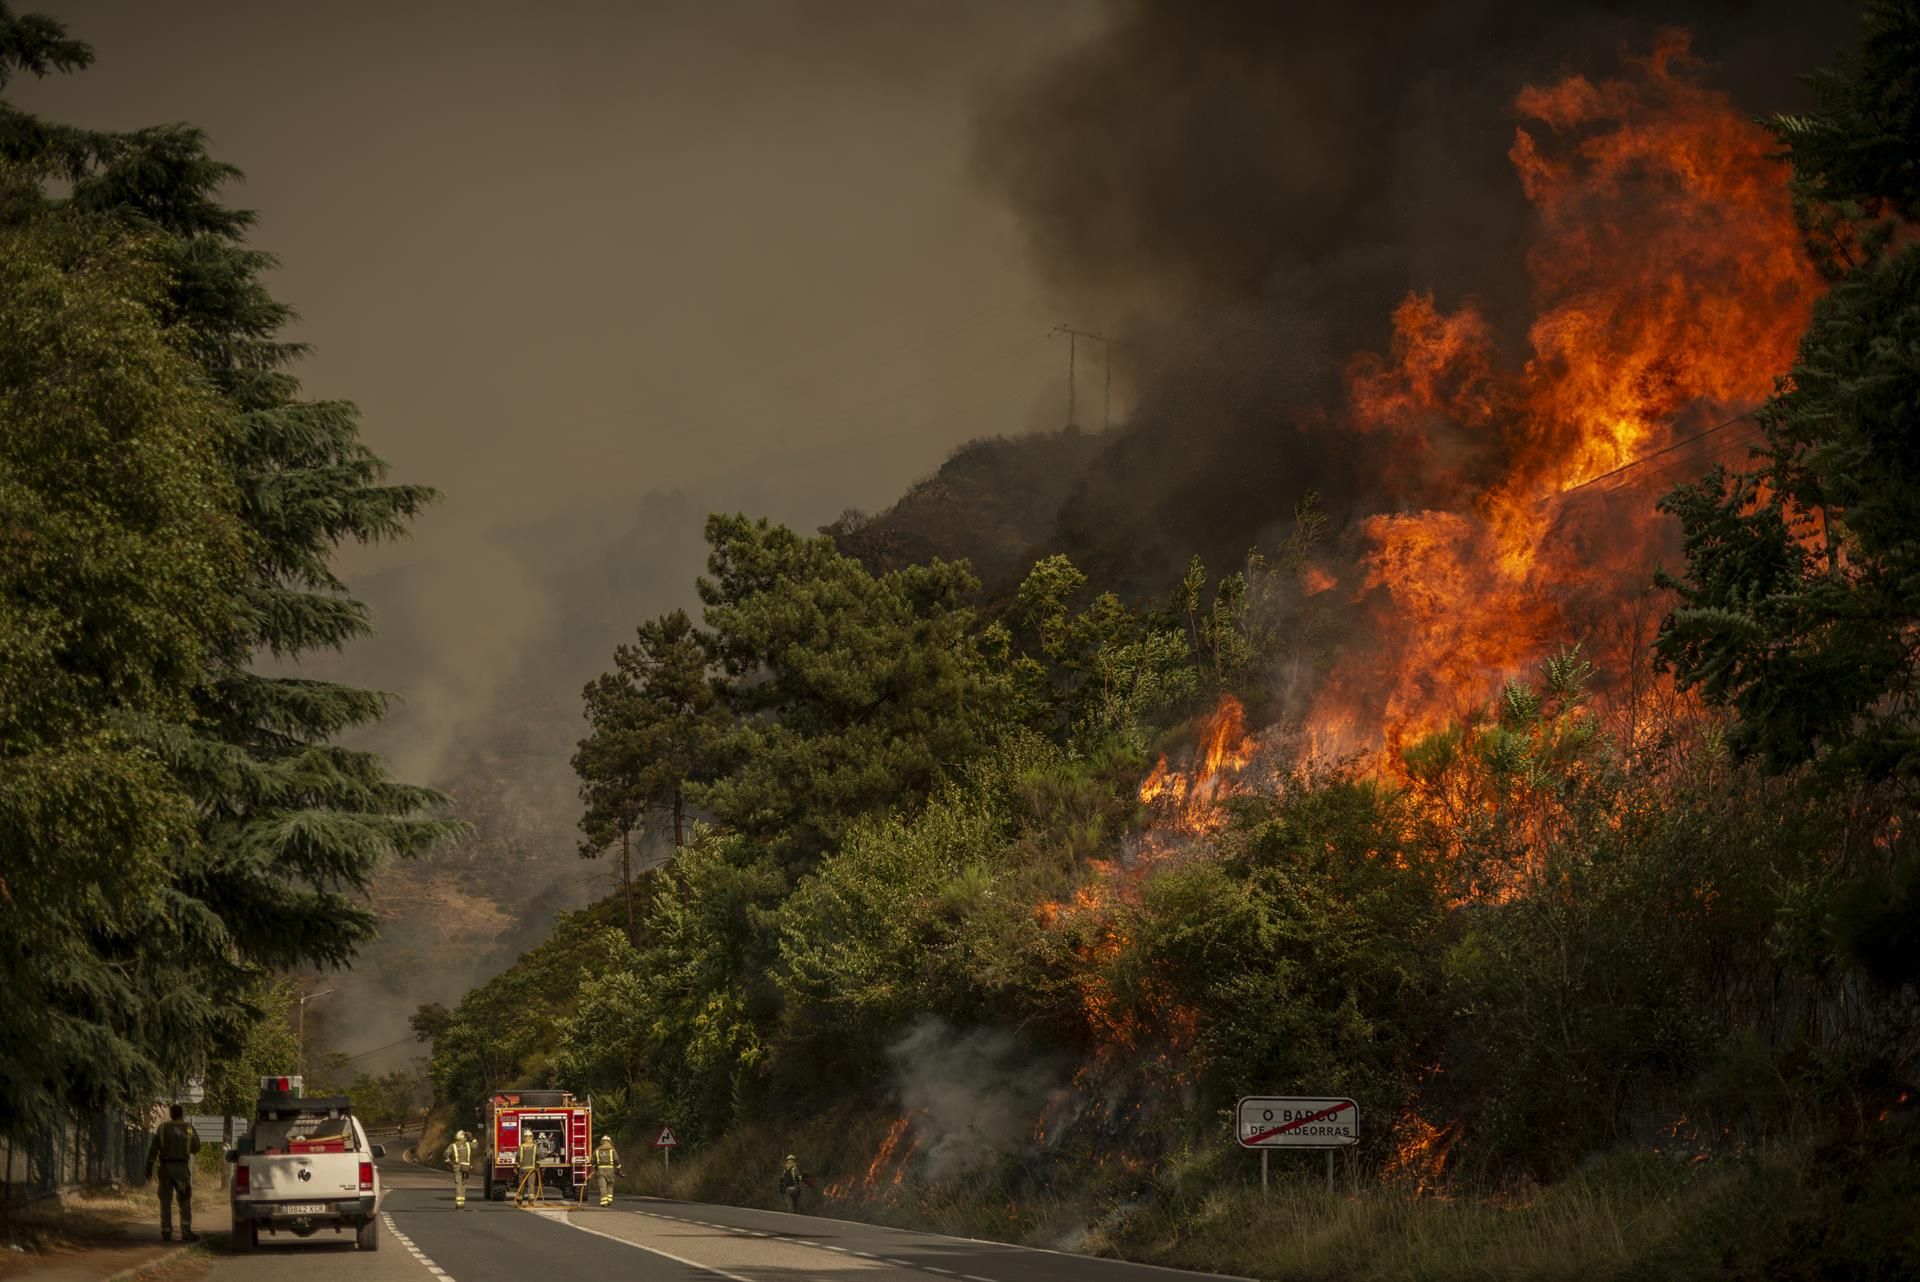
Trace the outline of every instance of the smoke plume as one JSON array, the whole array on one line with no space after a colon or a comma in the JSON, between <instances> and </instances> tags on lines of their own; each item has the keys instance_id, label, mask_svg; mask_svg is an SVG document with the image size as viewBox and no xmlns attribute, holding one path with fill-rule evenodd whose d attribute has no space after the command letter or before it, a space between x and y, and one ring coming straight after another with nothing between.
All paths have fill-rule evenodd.
<instances>
[{"instance_id":1,"label":"smoke plume","mask_svg":"<svg viewBox=\"0 0 1920 1282\"><path fill-rule=\"evenodd\" d=\"M940 1180L980 1165L1021 1145L1058 1080L1058 1066L1037 1062L1012 1034L1000 1029L958 1030L935 1016L918 1018L889 1049L896 1093L920 1140L920 1167L927 1179Z\"/></svg>"},{"instance_id":2,"label":"smoke plume","mask_svg":"<svg viewBox=\"0 0 1920 1282\"><path fill-rule=\"evenodd\" d=\"M1519 89L1580 73L1600 79L1673 26L1690 29L1706 83L1756 114L1797 103L1795 77L1848 41L1853 17L1844 7L1697 0L1551 5L1495 0L1464 4L1225 3L1194 6L1163 0L1130 0L1105 30L982 107L976 129L976 169L1020 217L1034 263L1082 323L1115 337L1114 358L1138 409L1059 514L1057 542L1098 577L1143 589L1157 586L1195 550L1219 568L1276 534L1299 493L1319 490L1338 522L1390 508L1397 458L1389 441L1350 434L1336 412L1345 365L1355 352L1385 349L1393 307L1410 291L1431 292L1444 312L1472 302L1489 322L1495 352L1522 359L1533 288L1522 251L1536 220L1510 159Z\"/></svg>"}]
</instances>

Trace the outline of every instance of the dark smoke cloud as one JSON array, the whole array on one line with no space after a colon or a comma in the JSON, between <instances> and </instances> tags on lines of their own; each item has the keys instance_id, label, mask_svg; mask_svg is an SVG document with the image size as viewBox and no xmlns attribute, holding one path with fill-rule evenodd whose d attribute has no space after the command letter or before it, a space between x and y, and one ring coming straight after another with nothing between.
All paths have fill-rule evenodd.
<instances>
[{"instance_id":1,"label":"dark smoke cloud","mask_svg":"<svg viewBox=\"0 0 1920 1282\"><path fill-rule=\"evenodd\" d=\"M1336 518L1374 511L1391 458L1335 429L1340 367L1356 351L1384 347L1391 307L1410 290L1432 291L1443 308L1477 300L1513 351L1530 312L1523 251L1532 218L1508 159L1517 89L1575 72L1603 78L1666 27L1690 28L1708 80L1757 114L1800 102L1795 77L1850 42L1855 18L1847 6L1785 3L1543 4L1514 0L1445 4L1225 3L1131 0L1105 30L983 108L976 129L976 169L1020 216L1036 266L1089 325L1107 326L1138 409L1060 516L1060 543L1099 574L1146 589L1199 550L1217 567L1277 532L1296 495L1311 487L1328 496Z\"/></svg>"}]
</instances>

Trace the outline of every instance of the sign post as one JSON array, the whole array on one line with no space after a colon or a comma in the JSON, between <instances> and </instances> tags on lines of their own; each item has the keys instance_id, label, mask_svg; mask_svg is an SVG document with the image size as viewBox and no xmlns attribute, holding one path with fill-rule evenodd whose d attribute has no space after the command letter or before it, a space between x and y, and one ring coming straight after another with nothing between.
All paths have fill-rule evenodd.
<instances>
[{"instance_id":1,"label":"sign post","mask_svg":"<svg viewBox=\"0 0 1920 1282\"><path fill-rule=\"evenodd\" d=\"M1357 1144L1359 1136L1357 1105L1352 1099L1332 1097L1267 1097L1252 1096L1240 1098L1236 1111L1236 1137L1242 1147L1261 1150L1263 1193L1269 1188L1268 1152L1276 1148L1325 1150L1329 1193L1333 1187L1333 1150Z\"/></svg>"},{"instance_id":2,"label":"sign post","mask_svg":"<svg viewBox=\"0 0 1920 1282\"><path fill-rule=\"evenodd\" d=\"M661 1150L663 1155L663 1169L665 1176L669 1183L671 1179L670 1158L672 1149L677 1146L677 1140L674 1136L669 1126L663 1125L662 1130L654 1145Z\"/></svg>"}]
</instances>

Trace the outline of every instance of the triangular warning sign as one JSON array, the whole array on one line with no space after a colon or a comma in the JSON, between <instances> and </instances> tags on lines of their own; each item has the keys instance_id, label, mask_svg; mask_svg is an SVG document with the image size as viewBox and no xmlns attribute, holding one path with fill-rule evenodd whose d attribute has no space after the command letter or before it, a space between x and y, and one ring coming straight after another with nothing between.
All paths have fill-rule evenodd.
<instances>
[{"instance_id":1,"label":"triangular warning sign","mask_svg":"<svg viewBox=\"0 0 1920 1282\"><path fill-rule=\"evenodd\" d=\"M669 1126L663 1126L659 1136L655 1143L655 1147L677 1147L677 1141Z\"/></svg>"}]
</instances>

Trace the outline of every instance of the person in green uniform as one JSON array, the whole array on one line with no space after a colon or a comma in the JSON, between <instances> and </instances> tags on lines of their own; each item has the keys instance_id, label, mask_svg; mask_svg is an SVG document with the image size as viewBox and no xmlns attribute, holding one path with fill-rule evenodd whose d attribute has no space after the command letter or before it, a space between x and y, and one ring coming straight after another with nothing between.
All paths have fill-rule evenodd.
<instances>
[{"instance_id":1,"label":"person in green uniform","mask_svg":"<svg viewBox=\"0 0 1920 1282\"><path fill-rule=\"evenodd\" d=\"M173 1237L173 1201L178 1199L182 1241L195 1242L199 1236L192 1231L192 1157L200 1150L200 1140L191 1123L184 1120L182 1106L174 1103L169 1110L169 1120L160 1125L151 1142L146 1163L146 1174L150 1179L158 1175L157 1186L160 1202L161 1238L170 1242Z\"/></svg>"},{"instance_id":2,"label":"person in green uniform","mask_svg":"<svg viewBox=\"0 0 1920 1282\"><path fill-rule=\"evenodd\" d=\"M531 1133L523 1131L518 1148L518 1179L515 1198L516 1204L523 1205L543 1199L538 1147L535 1138Z\"/></svg>"},{"instance_id":3,"label":"person in green uniform","mask_svg":"<svg viewBox=\"0 0 1920 1282\"><path fill-rule=\"evenodd\" d=\"M616 1174L620 1173L620 1166L617 1152L609 1136L603 1135L593 1153L593 1162L598 1190L600 1206L607 1207L613 1203L613 1181Z\"/></svg>"},{"instance_id":4,"label":"person in green uniform","mask_svg":"<svg viewBox=\"0 0 1920 1282\"><path fill-rule=\"evenodd\" d=\"M446 1150L444 1155L453 1173L456 1208L463 1206L466 1199L466 1190L474 1153L474 1146L467 1133L461 1129Z\"/></svg>"}]
</instances>

